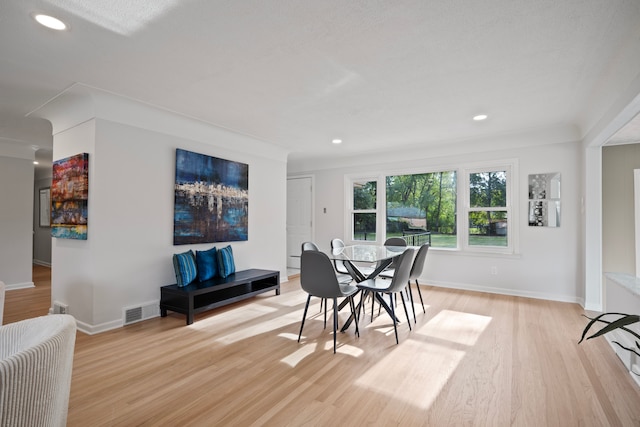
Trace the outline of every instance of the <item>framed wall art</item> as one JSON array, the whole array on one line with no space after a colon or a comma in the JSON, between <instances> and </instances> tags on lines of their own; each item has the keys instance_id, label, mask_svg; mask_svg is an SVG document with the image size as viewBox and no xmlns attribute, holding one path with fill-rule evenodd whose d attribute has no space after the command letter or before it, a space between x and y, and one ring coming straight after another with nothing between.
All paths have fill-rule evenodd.
<instances>
[{"instance_id":1,"label":"framed wall art","mask_svg":"<svg viewBox=\"0 0 640 427\"><path fill-rule=\"evenodd\" d=\"M176 148L176 158L174 216L174 245L217 242L240 241L248 240L248 164L217 158Z\"/></svg>"},{"instance_id":2,"label":"framed wall art","mask_svg":"<svg viewBox=\"0 0 640 427\"><path fill-rule=\"evenodd\" d=\"M560 227L560 196L561 178L560 173L548 173L546 174L533 174L529 175L529 205L528 220L529 226L546 227Z\"/></svg>"},{"instance_id":3,"label":"framed wall art","mask_svg":"<svg viewBox=\"0 0 640 427\"><path fill-rule=\"evenodd\" d=\"M88 192L88 153L82 153L77 155L62 159L53 162L53 170L51 192L51 219L52 237L70 239L87 240Z\"/></svg>"}]
</instances>

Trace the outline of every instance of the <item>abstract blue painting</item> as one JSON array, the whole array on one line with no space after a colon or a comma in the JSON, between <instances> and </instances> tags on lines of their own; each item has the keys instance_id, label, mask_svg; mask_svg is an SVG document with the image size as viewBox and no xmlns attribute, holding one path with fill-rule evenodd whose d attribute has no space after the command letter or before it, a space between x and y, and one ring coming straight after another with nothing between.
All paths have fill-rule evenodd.
<instances>
[{"instance_id":1,"label":"abstract blue painting","mask_svg":"<svg viewBox=\"0 0 640 427\"><path fill-rule=\"evenodd\" d=\"M244 241L248 240L248 164L241 163L196 153L176 148L176 160L174 218L174 245L217 242Z\"/></svg>"}]
</instances>

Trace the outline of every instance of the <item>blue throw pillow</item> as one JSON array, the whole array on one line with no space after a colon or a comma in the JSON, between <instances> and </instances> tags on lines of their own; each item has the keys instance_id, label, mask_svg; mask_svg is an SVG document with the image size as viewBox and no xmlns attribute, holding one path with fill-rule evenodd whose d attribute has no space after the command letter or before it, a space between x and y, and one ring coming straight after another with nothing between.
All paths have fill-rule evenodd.
<instances>
[{"instance_id":1,"label":"blue throw pillow","mask_svg":"<svg viewBox=\"0 0 640 427\"><path fill-rule=\"evenodd\" d=\"M205 281L211 279L217 275L217 253L216 246L210 249L205 251L196 251L197 276L199 281Z\"/></svg>"},{"instance_id":2,"label":"blue throw pillow","mask_svg":"<svg viewBox=\"0 0 640 427\"><path fill-rule=\"evenodd\" d=\"M177 283L177 285L181 287L186 286L195 280L197 276L197 269L195 259L193 252L190 250L183 253L173 255L173 262Z\"/></svg>"},{"instance_id":3,"label":"blue throw pillow","mask_svg":"<svg viewBox=\"0 0 640 427\"><path fill-rule=\"evenodd\" d=\"M231 245L228 246L217 251L218 265L218 269L219 275L223 278L225 278L231 274L235 273L235 266L233 254Z\"/></svg>"}]
</instances>

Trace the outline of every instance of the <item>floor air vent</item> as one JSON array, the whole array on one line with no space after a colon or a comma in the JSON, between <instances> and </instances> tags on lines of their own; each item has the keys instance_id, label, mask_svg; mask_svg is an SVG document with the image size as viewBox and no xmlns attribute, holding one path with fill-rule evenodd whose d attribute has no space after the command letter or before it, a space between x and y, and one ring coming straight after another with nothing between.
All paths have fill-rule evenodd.
<instances>
[{"instance_id":1,"label":"floor air vent","mask_svg":"<svg viewBox=\"0 0 640 427\"><path fill-rule=\"evenodd\" d=\"M124 323L125 325L136 322L142 320L142 307L134 307L136 308L131 308L126 310L125 313L125 319Z\"/></svg>"},{"instance_id":2,"label":"floor air vent","mask_svg":"<svg viewBox=\"0 0 640 427\"><path fill-rule=\"evenodd\" d=\"M159 316L159 307L158 302L152 302L140 306L128 307L123 309L124 325L126 325L151 318Z\"/></svg>"}]
</instances>

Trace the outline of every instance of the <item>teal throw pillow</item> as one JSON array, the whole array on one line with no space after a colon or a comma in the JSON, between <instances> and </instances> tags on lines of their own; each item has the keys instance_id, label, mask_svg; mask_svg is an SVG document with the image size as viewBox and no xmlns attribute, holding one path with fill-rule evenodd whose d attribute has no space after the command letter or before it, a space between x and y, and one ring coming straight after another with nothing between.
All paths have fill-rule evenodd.
<instances>
[{"instance_id":1,"label":"teal throw pillow","mask_svg":"<svg viewBox=\"0 0 640 427\"><path fill-rule=\"evenodd\" d=\"M195 259L193 252L190 250L183 253L173 255L173 262L177 283L177 285L181 287L186 286L195 280L197 276L197 269Z\"/></svg>"},{"instance_id":2,"label":"teal throw pillow","mask_svg":"<svg viewBox=\"0 0 640 427\"><path fill-rule=\"evenodd\" d=\"M196 256L197 272L198 280L202 282L211 279L217 275L217 253L216 246L210 249L205 251L196 251Z\"/></svg>"},{"instance_id":3,"label":"teal throw pillow","mask_svg":"<svg viewBox=\"0 0 640 427\"><path fill-rule=\"evenodd\" d=\"M231 274L235 273L235 266L233 254L231 245L220 249L219 249L217 253L218 263L218 269L219 275L223 278L225 278Z\"/></svg>"}]
</instances>

